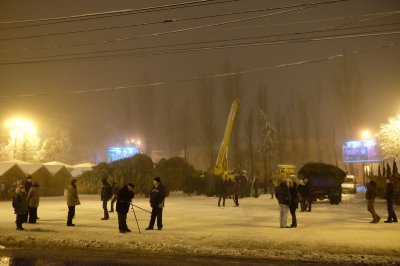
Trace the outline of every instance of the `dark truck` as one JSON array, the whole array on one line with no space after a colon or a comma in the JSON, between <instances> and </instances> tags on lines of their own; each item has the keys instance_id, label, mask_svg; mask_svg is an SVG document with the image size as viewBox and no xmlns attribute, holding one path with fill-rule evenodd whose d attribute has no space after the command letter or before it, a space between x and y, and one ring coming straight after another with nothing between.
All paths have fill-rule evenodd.
<instances>
[{"instance_id":1,"label":"dark truck","mask_svg":"<svg viewBox=\"0 0 400 266\"><path fill-rule=\"evenodd\" d=\"M331 204L339 204L341 201L342 188L341 185L344 182L346 174L343 170L333 165L321 163L307 163L300 169L298 175L301 180L307 179L311 186L311 191L315 202L317 199L322 200L328 198Z\"/></svg>"}]
</instances>

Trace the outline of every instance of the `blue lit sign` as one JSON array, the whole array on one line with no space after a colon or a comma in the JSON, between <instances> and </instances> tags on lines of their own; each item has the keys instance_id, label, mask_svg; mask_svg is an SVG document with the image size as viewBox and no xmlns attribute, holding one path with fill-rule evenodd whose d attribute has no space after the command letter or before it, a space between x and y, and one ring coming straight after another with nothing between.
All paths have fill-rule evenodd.
<instances>
[{"instance_id":1,"label":"blue lit sign","mask_svg":"<svg viewBox=\"0 0 400 266\"><path fill-rule=\"evenodd\" d=\"M351 141L343 143L343 160L345 163L356 162L374 162L381 161L378 145L376 140L367 140L363 141Z\"/></svg>"},{"instance_id":2,"label":"blue lit sign","mask_svg":"<svg viewBox=\"0 0 400 266\"><path fill-rule=\"evenodd\" d=\"M107 151L107 161L110 162L111 162L131 157L138 153L140 153L140 149L137 147L109 147Z\"/></svg>"}]
</instances>

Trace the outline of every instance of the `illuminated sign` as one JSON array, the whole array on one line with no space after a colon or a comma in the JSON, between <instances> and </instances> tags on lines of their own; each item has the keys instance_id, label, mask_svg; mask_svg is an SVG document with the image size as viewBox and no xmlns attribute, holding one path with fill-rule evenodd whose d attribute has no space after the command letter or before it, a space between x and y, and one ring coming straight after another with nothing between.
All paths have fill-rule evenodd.
<instances>
[{"instance_id":1,"label":"illuminated sign","mask_svg":"<svg viewBox=\"0 0 400 266\"><path fill-rule=\"evenodd\" d=\"M140 151L139 147L122 147L124 148L118 147L109 147L107 151L107 161L110 162L111 162L131 157L138 153L140 153Z\"/></svg>"},{"instance_id":2,"label":"illuminated sign","mask_svg":"<svg viewBox=\"0 0 400 266\"><path fill-rule=\"evenodd\" d=\"M343 160L345 163L356 162L372 162L381 161L378 145L376 140L367 140L363 141L351 141L343 143Z\"/></svg>"}]
</instances>

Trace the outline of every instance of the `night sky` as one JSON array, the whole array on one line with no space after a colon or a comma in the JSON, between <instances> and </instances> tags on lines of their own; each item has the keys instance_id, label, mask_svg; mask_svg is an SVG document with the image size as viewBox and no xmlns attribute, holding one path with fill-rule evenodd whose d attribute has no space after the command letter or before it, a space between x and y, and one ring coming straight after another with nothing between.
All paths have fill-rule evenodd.
<instances>
[{"instance_id":1,"label":"night sky","mask_svg":"<svg viewBox=\"0 0 400 266\"><path fill-rule=\"evenodd\" d=\"M371 129L376 132L389 116L400 110L400 37L400 0L351 0L321 5L304 5L330 1L258 0L193 2L193 7L169 6L160 11L160 6L185 2L180 0L112 1L51 1L40 0L36 1L0 1L0 117L2 121L14 115L25 115L37 121L39 129L53 124L71 130L75 154L71 162L91 161L94 153L103 153L109 145L120 145L127 135L145 139L139 125L127 126L120 117L125 95L133 95L132 106L141 101L136 88L117 88L158 82L166 84L153 87L155 91L154 149L165 150L165 108L172 108L173 117L184 103L189 104L190 122L195 131L199 116L195 89L199 81L175 82L205 75L213 75L227 72L226 64L230 66L230 72L265 69L241 74L242 84L245 91L241 105L244 120L247 111L254 107L258 88L263 85L268 88L269 109L272 117L280 109L289 104L290 93L311 97L315 88L321 84L323 91L322 108L316 111L310 102L310 110L321 113L326 133L335 115L334 78L341 70L342 58L271 69L266 69L284 64L316 60L354 51L365 51L354 56L362 81L362 94L355 104L363 108L356 127ZM215 78L216 106L225 106L221 87L224 78ZM217 136L222 136L227 114L217 107ZM86 15L96 13L123 10L132 10L129 14L121 12L103 18ZM91 91L87 93L70 94L72 91ZM140 118L136 111L132 124ZM103 88L115 88L111 90L92 92ZM116 27L108 30L99 30L106 27ZM165 105L166 96L171 104ZM24 20L35 20L31 22L17 22ZM202 50L195 50L200 47L209 47ZM314 40L322 37L329 40ZM333 31L332 26L341 29ZM398 46L387 47L390 43Z\"/></svg>"}]
</instances>

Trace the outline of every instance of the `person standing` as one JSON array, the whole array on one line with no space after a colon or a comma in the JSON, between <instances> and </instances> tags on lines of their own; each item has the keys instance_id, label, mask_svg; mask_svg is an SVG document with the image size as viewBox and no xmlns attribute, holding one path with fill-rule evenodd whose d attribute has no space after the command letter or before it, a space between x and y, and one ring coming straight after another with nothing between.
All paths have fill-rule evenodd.
<instances>
[{"instance_id":1,"label":"person standing","mask_svg":"<svg viewBox=\"0 0 400 266\"><path fill-rule=\"evenodd\" d=\"M127 226L126 220L127 218L127 213L128 213L131 202L134 197L134 185L131 183L129 183L125 185L119 190L117 198L116 209L118 217L118 222L120 234L121 233L131 232L131 231Z\"/></svg>"},{"instance_id":2,"label":"person standing","mask_svg":"<svg viewBox=\"0 0 400 266\"><path fill-rule=\"evenodd\" d=\"M257 198L259 197L259 189L260 183L258 177L255 177L254 180L253 184L254 192L254 197Z\"/></svg>"},{"instance_id":3,"label":"person standing","mask_svg":"<svg viewBox=\"0 0 400 266\"><path fill-rule=\"evenodd\" d=\"M241 188L240 183L240 179L241 178L237 177L235 179L233 190L233 200L235 204L235 207L238 207L239 205L239 199Z\"/></svg>"},{"instance_id":4,"label":"person standing","mask_svg":"<svg viewBox=\"0 0 400 266\"><path fill-rule=\"evenodd\" d=\"M114 204L117 200L118 196L119 188L116 182L114 181L112 184L112 188L113 196L111 200L111 208L110 212L114 212Z\"/></svg>"},{"instance_id":5,"label":"person standing","mask_svg":"<svg viewBox=\"0 0 400 266\"><path fill-rule=\"evenodd\" d=\"M28 210L27 197L25 191L25 187L24 185L20 185L20 186L16 188L15 194L14 194L12 203L16 217L16 229L19 230L25 230L22 226Z\"/></svg>"},{"instance_id":6,"label":"person standing","mask_svg":"<svg viewBox=\"0 0 400 266\"><path fill-rule=\"evenodd\" d=\"M311 184L307 178L304 178L304 187L305 205L305 210L303 211L310 212L311 212L313 199L313 195L312 191Z\"/></svg>"},{"instance_id":7,"label":"person standing","mask_svg":"<svg viewBox=\"0 0 400 266\"><path fill-rule=\"evenodd\" d=\"M378 223L381 218L380 216L376 214L374 206L376 195L377 197L377 186L375 181L370 181L367 186L367 188L366 195L365 195L368 202L367 207L368 212L370 212L372 216L373 220L369 223Z\"/></svg>"},{"instance_id":8,"label":"person standing","mask_svg":"<svg viewBox=\"0 0 400 266\"><path fill-rule=\"evenodd\" d=\"M289 212L290 198L290 192L288 188L286 181L282 181L276 190L275 198L276 197L277 198L280 208L280 217L279 222L280 220L280 228L290 228L287 224L287 217Z\"/></svg>"},{"instance_id":9,"label":"person standing","mask_svg":"<svg viewBox=\"0 0 400 266\"><path fill-rule=\"evenodd\" d=\"M275 189L276 185L272 179L269 179L268 188L269 191L271 195L271 199L273 199L275 194Z\"/></svg>"},{"instance_id":10,"label":"person standing","mask_svg":"<svg viewBox=\"0 0 400 266\"><path fill-rule=\"evenodd\" d=\"M155 222L156 218L157 220L157 224L158 230L162 230L163 226L162 219L162 215L165 201L166 193L164 186L161 184L161 180L160 177L155 177L153 181L153 187L150 193L150 204L152 208L151 218L149 224L149 226L144 230L153 230Z\"/></svg>"},{"instance_id":11,"label":"person standing","mask_svg":"<svg viewBox=\"0 0 400 266\"><path fill-rule=\"evenodd\" d=\"M304 180L300 180L298 186L297 185L298 192L300 199L300 212L302 212L306 211L306 204L307 200L305 190Z\"/></svg>"},{"instance_id":12,"label":"person standing","mask_svg":"<svg viewBox=\"0 0 400 266\"><path fill-rule=\"evenodd\" d=\"M37 209L39 205L40 195L39 185L37 182L33 182L33 184L30 189L27 196L28 208L29 216L29 220L28 222L32 224L36 223L37 219Z\"/></svg>"},{"instance_id":13,"label":"person standing","mask_svg":"<svg viewBox=\"0 0 400 266\"><path fill-rule=\"evenodd\" d=\"M27 176L27 180L24 182L25 192L27 194L28 194L32 185L32 178L31 176ZM29 218L29 212L27 211L24 218L24 223L27 223Z\"/></svg>"},{"instance_id":14,"label":"person standing","mask_svg":"<svg viewBox=\"0 0 400 266\"><path fill-rule=\"evenodd\" d=\"M220 176L218 180L218 195L219 193L218 207L220 207L221 205L221 198L222 200L222 205L224 208L225 206L225 202L227 191L227 186L226 182L222 176Z\"/></svg>"},{"instance_id":15,"label":"person standing","mask_svg":"<svg viewBox=\"0 0 400 266\"><path fill-rule=\"evenodd\" d=\"M107 178L103 178L102 181L103 184L101 190L101 200L103 204L104 215L102 219L101 217L101 220L108 220L109 218L109 216L107 204L110 199L111 199L112 195L113 195L111 186L110 185L107 180Z\"/></svg>"},{"instance_id":16,"label":"person standing","mask_svg":"<svg viewBox=\"0 0 400 266\"><path fill-rule=\"evenodd\" d=\"M290 179L288 181L288 185L290 193L290 198L291 198L289 206L289 208L292 218L292 222L290 226L290 227L295 228L297 227L297 224L296 211L298 208L299 197L298 192L298 188L297 183Z\"/></svg>"},{"instance_id":17,"label":"person standing","mask_svg":"<svg viewBox=\"0 0 400 266\"><path fill-rule=\"evenodd\" d=\"M74 226L76 225L72 223L72 221L75 215L75 207L78 205L80 205L76 184L77 183L77 179L73 179L72 178L71 183L67 191L67 199L68 211L67 222L67 226Z\"/></svg>"},{"instance_id":18,"label":"person standing","mask_svg":"<svg viewBox=\"0 0 400 266\"><path fill-rule=\"evenodd\" d=\"M391 222L397 223L398 221L397 217L395 213L393 205L394 189L393 183L392 183L390 178L386 178L385 182L386 182L385 198L387 203L388 218L387 219L384 223L393 223Z\"/></svg>"}]
</instances>

